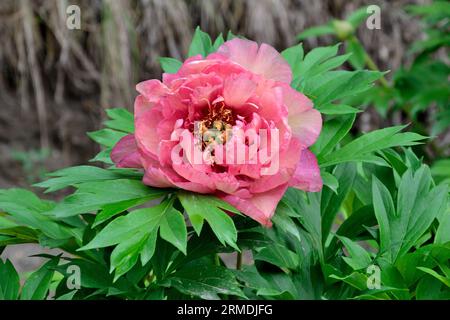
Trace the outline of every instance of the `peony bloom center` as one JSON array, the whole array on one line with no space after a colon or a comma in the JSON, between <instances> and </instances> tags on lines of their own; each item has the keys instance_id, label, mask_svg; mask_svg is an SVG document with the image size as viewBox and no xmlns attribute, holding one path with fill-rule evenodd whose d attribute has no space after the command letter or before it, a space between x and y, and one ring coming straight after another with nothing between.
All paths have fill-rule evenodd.
<instances>
[{"instance_id":1,"label":"peony bloom center","mask_svg":"<svg viewBox=\"0 0 450 320\"><path fill-rule=\"evenodd\" d=\"M204 149L208 146L214 143L224 144L229 140L231 134L231 130L236 121L237 117L233 110L222 101L215 102L211 103L208 102L208 107L204 111L201 120L197 122L198 133L202 139L202 149Z\"/></svg>"}]
</instances>

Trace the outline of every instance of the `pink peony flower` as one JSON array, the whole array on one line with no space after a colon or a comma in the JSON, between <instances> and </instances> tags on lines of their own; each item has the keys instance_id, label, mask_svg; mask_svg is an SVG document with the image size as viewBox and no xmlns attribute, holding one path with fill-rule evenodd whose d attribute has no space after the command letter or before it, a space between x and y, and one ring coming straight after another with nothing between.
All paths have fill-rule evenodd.
<instances>
[{"instance_id":1,"label":"pink peony flower","mask_svg":"<svg viewBox=\"0 0 450 320\"><path fill-rule=\"evenodd\" d=\"M271 226L271 219L278 203L289 186L312 192L321 191L322 181L316 158L308 149L316 140L321 130L322 123L321 116L308 98L290 87L292 73L289 65L272 46L241 39L234 39L224 43L216 52L204 58L199 55L186 60L176 74L163 74L163 81L150 80L139 83L136 90L141 94L135 99L135 134L124 137L113 149L111 157L117 167L144 168L143 183L155 187L175 187L199 193L213 194L234 206L243 213L266 226Z\"/></svg>"}]
</instances>

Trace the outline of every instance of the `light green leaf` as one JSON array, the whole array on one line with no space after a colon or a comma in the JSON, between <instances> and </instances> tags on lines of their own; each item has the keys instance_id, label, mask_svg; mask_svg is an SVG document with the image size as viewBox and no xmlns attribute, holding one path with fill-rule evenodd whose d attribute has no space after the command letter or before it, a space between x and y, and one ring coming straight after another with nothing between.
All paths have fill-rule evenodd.
<instances>
[{"instance_id":1,"label":"light green leaf","mask_svg":"<svg viewBox=\"0 0 450 320\"><path fill-rule=\"evenodd\" d=\"M127 133L107 128L92 132L88 132L87 135L93 140L101 145L108 147L112 147L117 144L118 141L122 138L127 135Z\"/></svg>"},{"instance_id":2,"label":"light green leaf","mask_svg":"<svg viewBox=\"0 0 450 320\"><path fill-rule=\"evenodd\" d=\"M303 59L304 55L303 47L302 44L299 44L288 48L281 52L282 57L288 62L292 70L292 72L294 79L300 75L300 65Z\"/></svg>"},{"instance_id":3,"label":"light green leaf","mask_svg":"<svg viewBox=\"0 0 450 320\"><path fill-rule=\"evenodd\" d=\"M92 166L78 166L61 169L47 175L53 178L47 180L36 184L34 186L43 188L47 188L46 193L53 192L64 188L69 186L73 186L79 183L97 181L110 180L123 178L123 176L114 172L100 168Z\"/></svg>"},{"instance_id":4,"label":"light green leaf","mask_svg":"<svg viewBox=\"0 0 450 320\"><path fill-rule=\"evenodd\" d=\"M189 48L188 55L190 57L194 56L199 54L205 57L210 53L212 47L212 43L210 38L209 35L201 30L200 27L197 27L194 34L192 41Z\"/></svg>"},{"instance_id":5,"label":"light green leaf","mask_svg":"<svg viewBox=\"0 0 450 320\"><path fill-rule=\"evenodd\" d=\"M78 250L86 250L111 246L128 240L130 236L146 234L150 234L159 224L162 217L165 213L168 207L167 203L162 203L162 204L149 208L138 209L131 212L124 216L117 218L110 223L96 235L94 239L85 246Z\"/></svg>"},{"instance_id":6,"label":"light green leaf","mask_svg":"<svg viewBox=\"0 0 450 320\"><path fill-rule=\"evenodd\" d=\"M330 104L326 104L328 105L323 105L317 108L316 108L320 113L330 115L335 115L352 114L359 113L363 111L347 105L342 104L336 105Z\"/></svg>"},{"instance_id":7,"label":"light green leaf","mask_svg":"<svg viewBox=\"0 0 450 320\"><path fill-rule=\"evenodd\" d=\"M187 232L186 225L183 214L177 210L172 207L163 217L161 221L160 228L160 234L163 239L171 243L186 255L187 239Z\"/></svg>"},{"instance_id":8,"label":"light green leaf","mask_svg":"<svg viewBox=\"0 0 450 320\"><path fill-rule=\"evenodd\" d=\"M371 156L373 152L396 146L409 146L419 144L419 141L427 138L413 132L399 133L405 126L397 126L377 130L364 134L336 151L318 158L321 167L324 167L350 161L369 161L373 159Z\"/></svg>"},{"instance_id":9,"label":"light green leaf","mask_svg":"<svg viewBox=\"0 0 450 320\"><path fill-rule=\"evenodd\" d=\"M168 57L161 57L160 56L159 61L164 72L173 74L177 72L182 65L182 62L176 59Z\"/></svg>"},{"instance_id":10,"label":"light green leaf","mask_svg":"<svg viewBox=\"0 0 450 320\"><path fill-rule=\"evenodd\" d=\"M312 27L305 30L304 31L297 35L297 39L302 40L309 38L314 37L325 35L334 34L334 29L332 26L328 25L322 25L320 26Z\"/></svg>"},{"instance_id":11,"label":"light green leaf","mask_svg":"<svg viewBox=\"0 0 450 320\"><path fill-rule=\"evenodd\" d=\"M77 184L77 191L73 194L65 198L62 202L57 204L48 214L54 215L61 218L66 217L93 212L115 203L119 203L125 201L145 198L146 200L155 199L167 194L167 190L148 187L144 185L141 181L126 179L111 180L88 182Z\"/></svg>"},{"instance_id":12,"label":"light green leaf","mask_svg":"<svg viewBox=\"0 0 450 320\"><path fill-rule=\"evenodd\" d=\"M127 110L123 108L111 108L104 110L110 119L105 122L105 124L108 128L117 130L122 131L128 133L134 133L134 115Z\"/></svg>"}]
</instances>

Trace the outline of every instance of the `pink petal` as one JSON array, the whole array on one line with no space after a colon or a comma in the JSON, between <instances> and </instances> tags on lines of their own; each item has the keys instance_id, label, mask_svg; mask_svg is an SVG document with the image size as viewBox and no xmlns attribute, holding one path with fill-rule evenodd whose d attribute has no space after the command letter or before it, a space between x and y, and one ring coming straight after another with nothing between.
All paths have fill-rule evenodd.
<instances>
[{"instance_id":1,"label":"pink petal","mask_svg":"<svg viewBox=\"0 0 450 320\"><path fill-rule=\"evenodd\" d=\"M322 179L320 174L320 170L315 156L312 152L307 149L301 150L300 160L295 171L294 175L289 183L289 185L299 189L311 192L317 192L321 190L323 184Z\"/></svg>"},{"instance_id":2,"label":"pink petal","mask_svg":"<svg viewBox=\"0 0 450 320\"><path fill-rule=\"evenodd\" d=\"M138 152L136 143L134 135L130 134L131 135L124 136L114 147L111 153L111 158L118 168L142 168L142 165L139 152Z\"/></svg>"},{"instance_id":3,"label":"pink petal","mask_svg":"<svg viewBox=\"0 0 450 320\"><path fill-rule=\"evenodd\" d=\"M223 91L223 96L225 100L225 104L229 106L235 107L239 107L245 104L250 97L255 91L256 85L247 75L243 74L229 76L225 81Z\"/></svg>"},{"instance_id":4,"label":"pink petal","mask_svg":"<svg viewBox=\"0 0 450 320\"><path fill-rule=\"evenodd\" d=\"M235 195L219 195L220 198L229 203L235 207L244 214L250 217L265 226L270 227L272 224L270 220L274 213L278 203L283 196L288 186L287 183L276 188L266 192L262 193L254 194L250 199L241 198Z\"/></svg>"},{"instance_id":5,"label":"pink petal","mask_svg":"<svg viewBox=\"0 0 450 320\"><path fill-rule=\"evenodd\" d=\"M169 89L162 83L158 80L154 79L150 80L149 80L141 82L136 85L136 90L141 94L150 102L154 103L158 101L159 101L160 97L165 96L163 95L167 94Z\"/></svg>"},{"instance_id":6,"label":"pink petal","mask_svg":"<svg viewBox=\"0 0 450 320\"><path fill-rule=\"evenodd\" d=\"M163 119L163 117L160 111L154 108L146 112L136 119L135 124L136 125L135 134L136 140L139 147L142 151L155 157L158 155L158 150L161 139L158 134L158 126Z\"/></svg>"},{"instance_id":7,"label":"pink petal","mask_svg":"<svg viewBox=\"0 0 450 320\"><path fill-rule=\"evenodd\" d=\"M262 175L260 179L254 181L249 188L250 192L255 193L265 192L272 189L289 182L294 174L298 164L300 160L301 150L301 146L297 139L291 139L291 140L287 149L279 155L279 169L276 174L270 175Z\"/></svg>"},{"instance_id":8,"label":"pink petal","mask_svg":"<svg viewBox=\"0 0 450 320\"><path fill-rule=\"evenodd\" d=\"M145 170L145 174L143 180L144 184L151 186L164 188L167 187L177 187L181 189L187 190L199 193L210 193L214 191L212 189L204 185L193 182L187 181L182 178L175 173L172 169L168 168L163 168L149 167Z\"/></svg>"},{"instance_id":9,"label":"pink petal","mask_svg":"<svg viewBox=\"0 0 450 320\"><path fill-rule=\"evenodd\" d=\"M320 133L322 126L322 120L321 115L317 110L313 109L313 103L304 95L288 86L283 86L283 100L288 109L288 122L294 136L296 136L301 142L304 147L308 147L316 141Z\"/></svg>"},{"instance_id":10,"label":"pink petal","mask_svg":"<svg viewBox=\"0 0 450 320\"><path fill-rule=\"evenodd\" d=\"M289 84L292 80L292 73L289 65L275 49L269 45L263 43L259 48L257 43L252 41L236 38L226 42L218 49L217 53L226 57L253 72L257 74L261 74L267 78L287 83Z\"/></svg>"}]
</instances>

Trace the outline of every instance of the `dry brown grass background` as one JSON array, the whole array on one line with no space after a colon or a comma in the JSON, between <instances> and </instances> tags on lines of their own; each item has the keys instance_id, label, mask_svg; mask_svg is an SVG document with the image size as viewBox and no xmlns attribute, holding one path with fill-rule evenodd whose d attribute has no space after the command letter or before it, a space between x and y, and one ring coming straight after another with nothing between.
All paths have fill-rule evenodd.
<instances>
[{"instance_id":1,"label":"dry brown grass background","mask_svg":"<svg viewBox=\"0 0 450 320\"><path fill-rule=\"evenodd\" d=\"M103 109L111 107L125 107L131 110L135 94L134 87L138 81L161 76L158 56L170 56L181 59L185 56L194 28L198 25L213 36L230 31L261 42L265 42L281 49L296 43L296 34L308 27L326 22L333 17L342 18L362 5L377 4L382 8L382 30L371 30L361 27L357 34L381 68L394 70L409 59L406 49L411 42L421 36L418 22L406 15L402 8L406 4L429 3L425 0L405 1L286 0L129 0L1 0L0 7L0 187L23 186L39 178L39 173L71 165L84 163L95 155L97 148L86 136L84 132L98 129L104 116ZM66 26L66 9L69 4L77 4L81 9L81 30L69 30ZM305 41L306 49L333 42L333 38L325 37L318 40ZM41 151L50 150L48 154Z\"/></svg>"}]
</instances>

